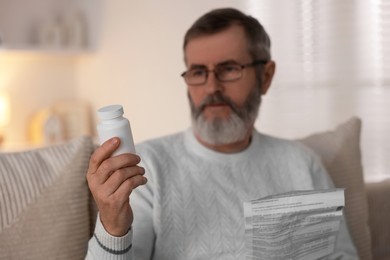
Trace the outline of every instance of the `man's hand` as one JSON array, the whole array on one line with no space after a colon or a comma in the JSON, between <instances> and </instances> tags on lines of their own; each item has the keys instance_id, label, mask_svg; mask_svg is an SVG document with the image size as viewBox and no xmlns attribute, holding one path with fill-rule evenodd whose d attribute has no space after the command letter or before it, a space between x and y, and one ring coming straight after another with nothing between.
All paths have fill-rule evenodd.
<instances>
[{"instance_id":1,"label":"man's hand","mask_svg":"<svg viewBox=\"0 0 390 260\"><path fill-rule=\"evenodd\" d=\"M110 157L113 152L118 148L120 142L119 138L112 138L101 145L92 155L89 164L87 175L87 179L89 187L96 202L98 207L101 221L107 232L114 236L122 236L126 234L130 228L133 221L133 213L129 201L129 197L133 189L141 185L145 184L148 180L143 176L146 170L136 165L140 162L140 158L134 154L126 154Z\"/></svg>"}]
</instances>

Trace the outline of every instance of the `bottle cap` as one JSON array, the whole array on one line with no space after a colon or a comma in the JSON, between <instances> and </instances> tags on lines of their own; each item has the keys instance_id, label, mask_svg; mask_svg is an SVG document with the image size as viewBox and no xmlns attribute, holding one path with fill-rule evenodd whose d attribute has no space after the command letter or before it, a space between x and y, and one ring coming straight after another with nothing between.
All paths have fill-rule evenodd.
<instances>
[{"instance_id":1,"label":"bottle cap","mask_svg":"<svg viewBox=\"0 0 390 260\"><path fill-rule=\"evenodd\" d=\"M119 117L123 115L124 111L122 106L120 105L111 105L103 107L99 109L98 110L98 115L101 120L111 119Z\"/></svg>"}]
</instances>

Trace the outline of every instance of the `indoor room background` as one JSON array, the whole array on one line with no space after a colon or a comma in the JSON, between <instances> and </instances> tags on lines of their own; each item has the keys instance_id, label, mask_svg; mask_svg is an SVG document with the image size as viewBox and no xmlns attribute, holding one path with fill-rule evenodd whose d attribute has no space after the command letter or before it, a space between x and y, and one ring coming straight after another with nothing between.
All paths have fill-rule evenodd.
<instances>
[{"instance_id":1,"label":"indoor room background","mask_svg":"<svg viewBox=\"0 0 390 260\"><path fill-rule=\"evenodd\" d=\"M76 128L79 123L91 128L90 134L95 135L96 111L99 107L111 104L123 104L126 117L130 120L134 138L137 143L147 139L180 131L190 126L190 115L185 84L180 75L185 69L182 48L183 36L194 20L207 11L220 7L236 7L259 19L270 35L272 43L271 54L277 65L276 75L272 87L263 100L256 126L260 131L278 136L292 139L331 129L353 116L361 117L363 124L361 142L365 177L368 182L390 177L390 118L388 114L390 107L390 29L384 25L390 22L390 3L385 0L288 0L195 1L183 0L158 1L118 0L113 1L95 0L64 1L56 0L26 1L16 0L0 0L0 97L4 95L7 105L7 118L0 122L1 133L4 137L3 150L33 147L30 141L31 121L42 110L62 101L87 104L89 117L74 117L70 122ZM69 105L61 108L81 113L75 106Z\"/></svg>"}]
</instances>

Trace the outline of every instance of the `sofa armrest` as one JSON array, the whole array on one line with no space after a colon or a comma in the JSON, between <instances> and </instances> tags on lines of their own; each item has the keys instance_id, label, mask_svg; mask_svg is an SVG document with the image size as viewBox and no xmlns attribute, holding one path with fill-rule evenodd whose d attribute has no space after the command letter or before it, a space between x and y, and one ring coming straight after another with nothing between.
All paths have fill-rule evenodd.
<instances>
[{"instance_id":1,"label":"sofa armrest","mask_svg":"<svg viewBox=\"0 0 390 260\"><path fill-rule=\"evenodd\" d=\"M390 259L390 249L389 245L390 237L390 181L388 178L387 180L375 183L366 183L366 191L368 199L369 217L369 223L371 232L373 260L386 259Z\"/></svg>"}]
</instances>

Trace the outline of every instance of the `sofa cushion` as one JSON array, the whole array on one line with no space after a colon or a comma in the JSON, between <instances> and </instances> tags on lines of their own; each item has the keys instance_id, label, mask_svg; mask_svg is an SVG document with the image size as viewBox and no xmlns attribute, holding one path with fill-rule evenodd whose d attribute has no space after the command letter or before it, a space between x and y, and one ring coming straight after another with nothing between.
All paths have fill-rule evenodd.
<instances>
[{"instance_id":1,"label":"sofa cushion","mask_svg":"<svg viewBox=\"0 0 390 260\"><path fill-rule=\"evenodd\" d=\"M390 179L387 179L380 182L370 183L366 183L366 189L368 201L370 216L370 226L372 241L372 248L373 256L375 260L386 260L390 259L390 205L389 201L390 195Z\"/></svg>"},{"instance_id":2,"label":"sofa cushion","mask_svg":"<svg viewBox=\"0 0 390 260\"><path fill-rule=\"evenodd\" d=\"M345 198L346 202L345 213L349 230L356 248L357 247L360 258L367 260L372 259L371 252L371 243L368 216L368 207L363 176L363 172L361 160L360 143L361 121L359 118L353 117L332 131L317 133L299 140L304 144L313 150L320 156L323 163L334 183L337 188L345 188Z\"/></svg>"},{"instance_id":3,"label":"sofa cushion","mask_svg":"<svg viewBox=\"0 0 390 260\"><path fill-rule=\"evenodd\" d=\"M90 198L85 176L90 156L93 148L91 137L81 137L64 144L15 153L0 153L0 259L84 259L90 234L89 202Z\"/></svg>"}]
</instances>

